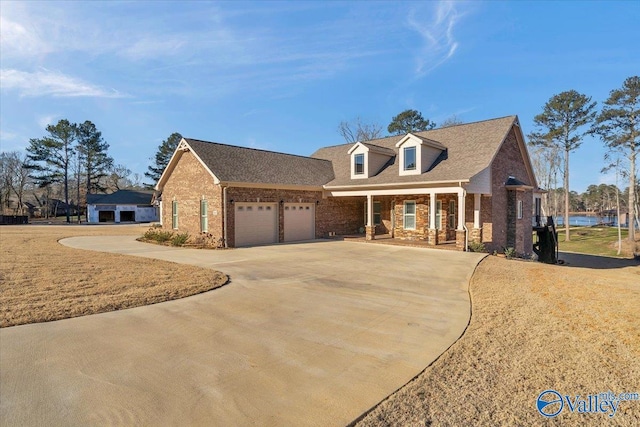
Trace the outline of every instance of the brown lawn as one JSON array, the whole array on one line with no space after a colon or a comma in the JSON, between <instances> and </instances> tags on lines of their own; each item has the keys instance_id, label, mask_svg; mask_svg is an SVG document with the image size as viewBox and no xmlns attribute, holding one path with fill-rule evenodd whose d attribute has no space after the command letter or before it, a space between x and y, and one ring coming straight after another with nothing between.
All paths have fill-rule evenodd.
<instances>
[{"instance_id":1,"label":"brown lawn","mask_svg":"<svg viewBox=\"0 0 640 427\"><path fill-rule=\"evenodd\" d=\"M146 305L181 298L210 290L227 283L227 275L212 270L163 261L73 249L60 245L57 240L67 237L109 235L141 235L147 228L140 226L88 226L66 225L61 226L29 225L25 226L0 226L0 327L56 320Z\"/></svg>"},{"instance_id":2,"label":"brown lawn","mask_svg":"<svg viewBox=\"0 0 640 427\"><path fill-rule=\"evenodd\" d=\"M572 425L615 425L640 426L640 401L622 401L616 415L611 419L604 415L571 413L566 407L556 418L545 420L534 407L538 396L543 390L554 389L564 394L584 396L601 392L640 392L640 266L626 266L632 262L609 259L599 264L593 261L596 257L586 257L585 265L600 267L613 265L620 268L599 269L570 266L558 266L504 259L490 256L481 262L471 281L470 290L473 308L471 322L463 337L421 374L370 412L357 426L371 426Z\"/></svg>"}]
</instances>

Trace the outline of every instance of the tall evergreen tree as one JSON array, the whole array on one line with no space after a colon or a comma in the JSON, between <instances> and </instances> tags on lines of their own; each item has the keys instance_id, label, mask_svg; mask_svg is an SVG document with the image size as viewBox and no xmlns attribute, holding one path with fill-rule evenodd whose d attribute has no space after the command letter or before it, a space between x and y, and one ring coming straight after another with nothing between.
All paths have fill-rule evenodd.
<instances>
[{"instance_id":1,"label":"tall evergreen tree","mask_svg":"<svg viewBox=\"0 0 640 427\"><path fill-rule=\"evenodd\" d=\"M637 205L636 196L636 159L640 146L640 105L640 76L633 76L626 79L620 89L612 90L592 129L593 133L598 134L608 148L613 151L618 150L624 151L629 161L629 185L628 194L629 200L628 204L629 216L629 239L635 246L635 210Z\"/></svg>"},{"instance_id":2,"label":"tall evergreen tree","mask_svg":"<svg viewBox=\"0 0 640 427\"><path fill-rule=\"evenodd\" d=\"M64 186L64 195L66 207L66 221L70 223L69 190L69 172L72 158L74 154L74 146L77 136L76 125L71 123L68 120L64 119L59 121L56 125L48 125L46 129L49 135L42 138L36 138L30 139L29 145L26 149L30 163L30 167L33 172L32 176L41 188L53 183L62 182Z\"/></svg>"},{"instance_id":3,"label":"tall evergreen tree","mask_svg":"<svg viewBox=\"0 0 640 427\"><path fill-rule=\"evenodd\" d=\"M87 194L92 193L105 191L106 188L101 181L104 177L108 176L108 172L113 163L113 159L108 155L109 144L103 140L101 133L92 122L88 120L76 126L77 134L77 147L81 169L85 176L85 189Z\"/></svg>"},{"instance_id":4,"label":"tall evergreen tree","mask_svg":"<svg viewBox=\"0 0 640 427\"><path fill-rule=\"evenodd\" d=\"M433 129L436 125L435 123L425 119L420 112L416 110L408 109L393 117L391 122L388 127L388 133L396 135L400 135L408 133Z\"/></svg>"},{"instance_id":5,"label":"tall evergreen tree","mask_svg":"<svg viewBox=\"0 0 640 427\"><path fill-rule=\"evenodd\" d=\"M171 134L170 136L159 145L154 160L154 164L149 166L148 171L143 174L153 182L145 185L152 187L157 183L170 160L178 145L182 138L181 134L176 132Z\"/></svg>"},{"instance_id":6,"label":"tall evergreen tree","mask_svg":"<svg viewBox=\"0 0 640 427\"><path fill-rule=\"evenodd\" d=\"M544 145L548 147L556 147L564 152L564 168L563 172L564 180L564 212L565 240L570 241L569 219L570 203L569 176L569 155L581 145L584 134L579 131L582 127L591 123L595 118L597 114L595 110L596 102L591 102L591 97L581 94L574 90L569 90L553 96L544 106L542 113L534 117L534 122L538 129L529 135L530 142L535 145Z\"/></svg>"}]
</instances>

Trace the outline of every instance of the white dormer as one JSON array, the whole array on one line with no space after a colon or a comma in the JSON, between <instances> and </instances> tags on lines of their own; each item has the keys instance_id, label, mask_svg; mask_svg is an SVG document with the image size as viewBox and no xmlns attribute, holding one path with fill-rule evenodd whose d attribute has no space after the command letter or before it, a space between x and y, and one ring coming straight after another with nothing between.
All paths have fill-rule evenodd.
<instances>
[{"instance_id":1,"label":"white dormer","mask_svg":"<svg viewBox=\"0 0 640 427\"><path fill-rule=\"evenodd\" d=\"M399 141L396 146L399 150L399 175L414 175L421 174L429 170L435 161L446 148L446 147L436 141L421 137L409 133Z\"/></svg>"},{"instance_id":2,"label":"white dormer","mask_svg":"<svg viewBox=\"0 0 640 427\"><path fill-rule=\"evenodd\" d=\"M395 154L393 150L366 143L358 142L349 149L348 154L350 154L350 161L351 179L361 179L368 178L377 174L384 166Z\"/></svg>"}]
</instances>

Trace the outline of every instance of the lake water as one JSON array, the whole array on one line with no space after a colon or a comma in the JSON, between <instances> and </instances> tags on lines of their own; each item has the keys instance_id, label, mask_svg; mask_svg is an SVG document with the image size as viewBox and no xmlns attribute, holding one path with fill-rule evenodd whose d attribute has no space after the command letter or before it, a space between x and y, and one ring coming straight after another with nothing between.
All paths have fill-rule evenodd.
<instances>
[{"instance_id":1,"label":"lake water","mask_svg":"<svg viewBox=\"0 0 640 427\"><path fill-rule=\"evenodd\" d=\"M617 226L617 217L613 216L603 216L599 217L597 216L575 215L569 215L569 224L572 226L592 226L603 223L612 224L613 226ZM556 225L564 225L564 218L561 216L555 217Z\"/></svg>"}]
</instances>

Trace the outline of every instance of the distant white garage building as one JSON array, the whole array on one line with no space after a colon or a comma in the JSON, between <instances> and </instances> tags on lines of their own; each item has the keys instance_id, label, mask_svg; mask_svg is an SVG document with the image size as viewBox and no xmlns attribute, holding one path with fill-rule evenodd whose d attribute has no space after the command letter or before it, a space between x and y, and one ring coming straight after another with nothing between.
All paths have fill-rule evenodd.
<instances>
[{"instance_id":1,"label":"distant white garage building","mask_svg":"<svg viewBox=\"0 0 640 427\"><path fill-rule=\"evenodd\" d=\"M96 223L151 222L158 221L158 210L152 203L153 191L120 190L110 194L93 194L87 196L87 221L90 223Z\"/></svg>"}]
</instances>

